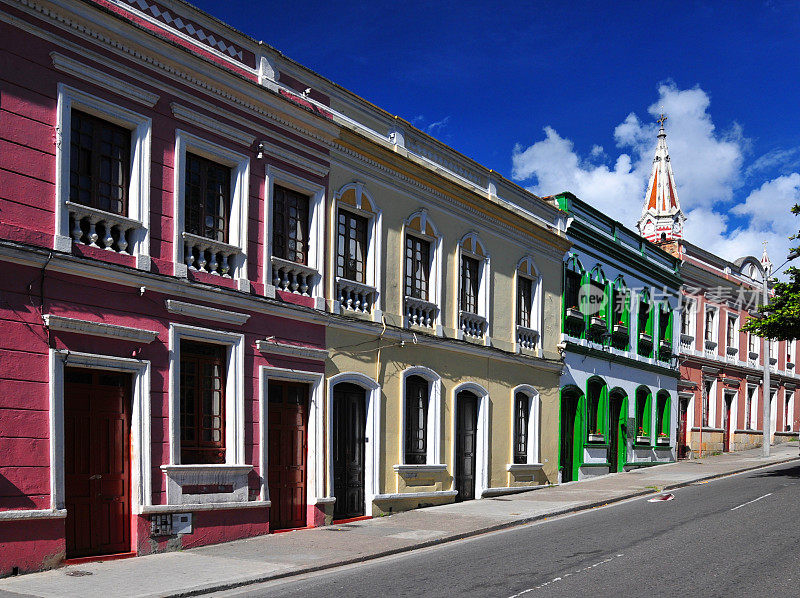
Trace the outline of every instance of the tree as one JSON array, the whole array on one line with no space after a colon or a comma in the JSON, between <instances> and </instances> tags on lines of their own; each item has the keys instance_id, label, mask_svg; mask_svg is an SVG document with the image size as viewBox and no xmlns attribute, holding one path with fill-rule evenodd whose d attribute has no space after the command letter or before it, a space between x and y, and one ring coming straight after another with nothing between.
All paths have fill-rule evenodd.
<instances>
[{"instance_id":1,"label":"tree","mask_svg":"<svg viewBox=\"0 0 800 598\"><path fill-rule=\"evenodd\" d=\"M791 340L800 338L800 269L791 266L786 272L787 282L780 282L774 281L773 295L767 305L759 307L760 317L751 317L743 328L744 331L751 332L759 336L777 340ZM794 215L800 214L800 205L796 204L790 209ZM791 249L790 257L800 255L800 247ZM790 240L800 239L800 231L797 235L790 236Z\"/></svg>"}]
</instances>

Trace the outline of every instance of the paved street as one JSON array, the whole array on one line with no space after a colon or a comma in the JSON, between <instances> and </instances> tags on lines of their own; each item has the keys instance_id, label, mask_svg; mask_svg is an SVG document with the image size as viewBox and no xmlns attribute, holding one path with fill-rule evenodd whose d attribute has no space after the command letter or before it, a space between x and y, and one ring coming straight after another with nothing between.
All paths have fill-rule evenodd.
<instances>
[{"instance_id":1,"label":"paved street","mask_svg":"<svg viewBox=\"0 0 800 598\"><path fill-rule=\"evenodd\" d=\"M216 594L225 597L357 596L589 596L698 595L702 591L704 596L796 595L800 574L800 548L798 541L800 514L800 465L794 463L693 485L673 491L674 500L652 503L646 497L569 516L340 569Z\"/></svg>"}]
</instances>

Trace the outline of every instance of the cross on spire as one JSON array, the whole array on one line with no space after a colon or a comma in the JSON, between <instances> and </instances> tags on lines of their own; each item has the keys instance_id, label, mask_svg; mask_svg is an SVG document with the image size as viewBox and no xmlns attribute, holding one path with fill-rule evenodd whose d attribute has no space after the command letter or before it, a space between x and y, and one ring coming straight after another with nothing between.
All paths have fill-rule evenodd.
<instances>
[{"instance_id":1,"label":"cross on spire","mask_svg":"<svg viewBox=\"0 0 800 598\"><path fill-rule=\"evenodd\" d=\"M665 116L663 112L662 112L659 119L657 119L657 121L661 127L662 128L663 128L663 124L668 118L669 117ZM663 111L663 106L662 109Z\"/></svg>"}]
</instances>

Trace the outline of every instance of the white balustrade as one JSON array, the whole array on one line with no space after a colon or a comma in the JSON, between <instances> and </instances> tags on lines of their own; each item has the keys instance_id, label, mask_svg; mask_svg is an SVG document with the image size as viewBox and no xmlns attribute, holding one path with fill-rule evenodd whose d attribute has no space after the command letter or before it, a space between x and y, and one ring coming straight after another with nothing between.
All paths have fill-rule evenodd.
<instances>
[{"instance_id":1,"label":"white balustrade","mask_svg":"<svg viewBox=\"0 0 800 598\"><path fill-rule=\"evenodd\" d=\"M683 352L691 352L694 348L694 343L695 339L693 335L680 334L680 347Z\"/></svg>"},{"instance_id":2,"label":"white balustrade","mask_svg":"<svg viewBox=\"0 0 800 598\"><path fill-rule=\"evenodd\" d=\"M417 326L427 328L434 328L439 309L436 304L422 299L406 296L405 299L405 314L409 325Z\"/></svg>"},{"instance_id":3,"label":"white balustrade","mask_svg":"<svg viewBox=\"0 0 800 598\"><path fill-rule=\"evenodd\" d=\"M517 341L518 347L527 351L534 351L538 348L539 333L538 331L521 325L516 326Z\"/></svg>"},{"instance_id":4,"label":"white balustrade","mask_svg":"<svg viewBox=\"0 0 800 598\"><path fill-rule=\"evenodd\" d=\"M465 336L469 336L475 338L484 338L488 328L488 322L486 318L472 312L460 311L460 329Z\"/></svg>"},{"instance_id":5,"label":"white balustrade","mask_svg":"<svg viewBox=\"0 0 800 598\"><path fill-rule=\"evenodd\" d=\"M373 304L378 293L374 287L353 281L337 278L336 282L337 296L341 309L358 313L371 313Z\"/></svg>"},{"instance_id":6,"label":"white balustrade","mask_svg":"<svg viewBox=\"0 0 800 598\"><path fill-rule=\"evenodd\" d=\"M75 243L103 249L125 255L129 255L128 249L135 241L134 233L144 225L139 221L117 215L94 208L71 202L66 202L70 221L70 236Z\"/></svg>"},{"instance_id":7,"label":"white balustrade","mask_svg":"<svg viewBox=\"0 0 800 598\"><path fill-rule=\"evenodd\" d=\"M293 262L273 256L271 257L272 271L272 283L278 290L290 292L304 296L312 296L316 278L318 274L316 270L306 265Z\"/></svg>"},{"instance_id":8,"label":"white balustrade","mask_svg":"<svg viewBox=\"0 0 800 598\"><path fill-rule=\"evenodd\" d=\"M184 247L184 260L188 269L220 276L230 278L230 273L236 266L236 261L241 252L240 248L232 245L189 233L183 231Z\"/></svg>"}]
</instances>

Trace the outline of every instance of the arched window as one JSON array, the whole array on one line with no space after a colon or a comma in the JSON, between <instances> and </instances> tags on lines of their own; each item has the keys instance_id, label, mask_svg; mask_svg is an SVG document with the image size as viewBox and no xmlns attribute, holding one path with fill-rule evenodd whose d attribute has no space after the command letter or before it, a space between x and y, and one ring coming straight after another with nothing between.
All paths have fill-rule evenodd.
<instances>
[{"instance_id":1,"label":"arched window","mask_svg":"<svg viewBox=\"0 0 800 598\"><path fill-rule=\"evenodd\" d=\"M419 376L414 375L406 378L405 445L405 464L425 464L427 460L427 431L429 392L428 381Z\"/></svg>"},{"instance_id":2,"label":"arched window","mask_svg":"<svg viewBox=\"0 0 800 598\"><path fill-rule=\"evenodd\" d=\"M635 402L636 434L635 440L637 445L650 445L651 441L652 403L652 394L649 388L643 386L636 389Z\"/></svg>"},{"instance_id":3,"label":"arched window","mask_svg":"<svg viewBox=\"0 0 800 598\"><path fill-rule=\"evenodd\" d=\"M513 465L537 464L539 457L539 394L533 387L527 386L516 387L513 396Z\"/></svg>"},{"instance_id":4,"label":"arched window","mask_svg":"<svg viewBox=\"0 0 800 598\"><path fill-rule=\"evenodd\" d=\"M638 315L637 319L638 327L638 336L637 351L639 355L648 358L652 356L653 346L653 312L650 292L649 288L644 288L639 297L638 306Z\"/></svg>"},{"instance_id":5,"label":"arched window","mask_svg":"<svg viewBox=\"0 0 800 598\"><path fill-rule=\"evenodd\" d=\"M404 223L404 311L406 327L417 327L441 334L441 327L439 321L441 294L441 236L424 209L413 213Z\"/></svg>"},{"instance_id":6,"label":"arched window","mask_svg":"<svg viewBox=\"0 0 800 598\"><path fill-rule=\"evenodd\" d=\"M476 233L469 233L462 238L459 244L459 313L458 334L459 338L470 337L486 341L488 336L489 288L489 256Z\"/></svg>"},{"instance_id":7,"label":"arched window","mask_svg":"<svg viewBox=\"0 0 800 598\"><path fill-rule=\"evenodd\" d=\"M603 380L599 378L591 378L587 383L587 390L586 394L587 400L587 442L604 442L607 429L607 416L608 394L607 386Z\"/></svg>"},{"instance_id":8,"label":"arched window","mask_svg":"<svg viewBox=\"0 0 800 598\"><path fill-rule=\"evenodd\" d=\"M630 293L623 277L620 274L613 282L611 286L611 302L610 309L612 316L612 346L618 349L627 351L629 349L630 329Z\"/></svg>"},{"instance_id":9,"label":"arched window","mask_svg":"<svg viewBox=\"0 0 800 598\"><path fill-rule=\"evenodd\" d=\"M668 361L672 355L673 337L673 311L668 301L665 301L660 304L658 312L659 325L659 329L658 333L659 337L658 356L659 360L664 361Z\"/></svg>"},{"instance_id":10,"label":"arched window","mask_svg":"<svg viewBox=\"0 0 800 598\"><path fill-rule=\"evenodd\" d=\"M563 312L564 314L563 329L566 334L578 338L583 337L585 330L585 320L580 304L581 287L585 278L585 271L577 256L571 254L565 263L564 270Z\"/></svg>"},{"instance_id":11,"label":"arched window","mask_svg":"<svg viewBox=\"0 0 800 598\"><path fill-rule=\"evenodd\" d=\"M657 394L656 407L656 440L657 444L666 445L670 444L671 432L671 400L668 392L662 390Z\"/></svg>"},{"instance_id":12,"label":"arched window","mask_svg":"<svg viewBox=\"0 0 800 598\"><path fill-rule=\"evenodd\" d=\"M596 342L606 343L608 338L608 315L609 309L608 286L602 267L598 264L589 272L583 295L584 303L582 310L589 320L588 338Z\"/></svg>"},{"instance_id":13,"label":"arched window","mask_svg":"<svg viewBox=\"0 0 800 598\"><path fill-rule=\"evenodd\" d=\"M516 332L518 350L535 351L541 346L541 284L539 275L532 257L525 257L518 263L516 277L517 296L516 307Z\"/></svg>"},{"instance_id":14,"label":"arched window","mask_svg":"<svg viewBox=\"0 0 800 598\"><path fill-rule=\"evenodd\" d=\"M340 309L357 313L373 314L377 305L379 292L380 220L380 212L371 196L362 183L356 182L344 186L335 194L336 204L336 240L334 256L334 271L338 301Z\"/></svg>"}]
</instances>

